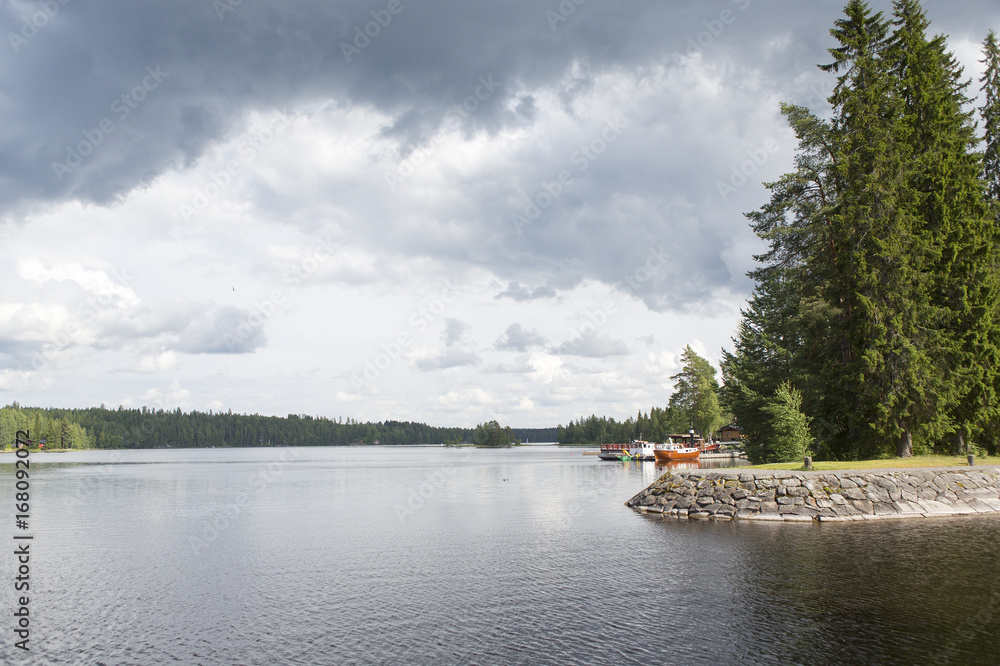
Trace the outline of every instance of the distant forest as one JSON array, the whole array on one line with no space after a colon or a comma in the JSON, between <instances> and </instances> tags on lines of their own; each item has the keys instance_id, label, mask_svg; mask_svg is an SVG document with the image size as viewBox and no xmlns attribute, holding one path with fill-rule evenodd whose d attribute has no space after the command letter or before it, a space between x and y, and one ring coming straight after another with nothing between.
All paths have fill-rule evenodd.
<instances>
[{"instance_id":1,"label":"distant forest","mask_svg":"<svg viewBox=\"0 0 1000 666\"><path fill-rule=\"evenodd\" d=\"M0 409L0 442L4 447L13 445L17 430L27 430L35 443L45 442L46 448L83 449L91 448L110 449L285 446L335 446L379 443L385 445L472 443L476 428L446 428L411 422L387 421L374 423L290 414L286 417L173 410L107 408L69 409L22 407L15 403ZM557 428L512 428L513 435L522 442L556 442Z\"/></svg>"}]
</instances>

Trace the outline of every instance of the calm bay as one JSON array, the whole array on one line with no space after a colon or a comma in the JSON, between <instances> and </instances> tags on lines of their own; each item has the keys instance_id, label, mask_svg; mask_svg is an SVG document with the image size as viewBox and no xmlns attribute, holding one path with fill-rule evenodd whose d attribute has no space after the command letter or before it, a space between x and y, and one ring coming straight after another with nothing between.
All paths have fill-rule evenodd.
<instances>
[{"instance_id":1,"label":"calm bay","mask_svg":"<svg viewBox=\"0 0 1000 666\"><path fill-rule=\"evenodd\" d=\"M106 451L31 455L31 653L14 649L14 555L0 557L5 590L0 658L4 663L205 664L482 663L997 663L1000 645L1000 516L985 516L843 524L752 524L679 521L637 514L622 504L660 475L654 463L603 462L574 448L527 446L500 450L430 447L363 447ZM0 504L9 544L15 534L13 454L0 455Z\"/></svg>"}]
</instances>

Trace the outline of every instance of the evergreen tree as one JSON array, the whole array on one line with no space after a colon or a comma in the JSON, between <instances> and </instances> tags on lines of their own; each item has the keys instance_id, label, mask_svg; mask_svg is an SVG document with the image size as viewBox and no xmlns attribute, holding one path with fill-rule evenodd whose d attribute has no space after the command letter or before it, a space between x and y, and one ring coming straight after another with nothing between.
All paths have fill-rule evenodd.
<instances>
[{"instance_id":1,"label":"evergreen tree","mask_svg":"<svg viewBox=\"0 0 1000 666\"><path fill-rule=\"evenodd\" d=\"M964 93L970 82L962 80L962 69L947 50L944 36L927 37L928 21L917 0L897 0L894 4L895 29L889 52L904 109L902 140L908 148L907 200L921 245L926 249L927 265L921 266L932 320L921 323L928 336L924 348L937 350L930 362L936 364L923 396L924 420L928 438L935 442L950 432L957 449L963 448L964 440L978 430L996 402L994 388L1000 332L996 329L997 288L997 239L983 185L972 112L963 109L971 101Z\"/></svg>"},{"instance_id":2,"label":"evergreen tree","mask_svg":"<svg viewBox=\"0 0 1000 666\"><path fill-rule=\"evenodd\" d=\"M764 456L754 461L764 463L797 461L803 458L812 441L809 425L809 419L802 411L802 395L787 382L783 382L764 406L764 411L768 413L773 431L771 445Z\"/></svg>"},{"instance_id":3,"label":"evergreen tree","mask_svg":"<svg viewBox=\"0 0 1000 666\"><path fill-rule=\"evenodd\" d=\"M770 251L756 258L764 265L750 274L758 283L735 340L734 354L723 353L724 397L748 440L748 447L766 453L776 437L770 398L788 380L801 389L803 411L813 416L811 430L820 440L816 451L827 457L872 457L889 452L894 441L896 455L910 455L915 445L935 444L950 436L958 443L981 430L986 419L995 417L1000 345L997 235L985 198L975 134L960 70L942 37L927 38L928 21L916 0L896 0L891 22L860 0L852 0L831 32L839 45L830 51L834 62L821 68L838 76L831 98L833 119L827 124L800 107L782 107L799 140L796 171L769 185L771 202L748 216L757 234L770 243Z\"/></svg>"},{"instance_id":4,"label":"evergreen tree","mask_svg":"<svg viewBox=\"0 0 1000 666\"><path fill-rule=\"evenodd\" d=\"M687 345L681 356L683 364L682 371L670 377L674 384L674 392L670 399L670 406L680 411L694 430L707 439L722 425L722 411L718 397L718 383L715 377L716 371L707 360L701 357Z\"/></svg>"},{"instance_id":5,"label":"evergreen tree","mask_svg":"<svg viewBox=\"0 0 1000 666\"><path fill-rule=\"evenodd\" d=\"M1000 48L995 31L990 31L983 44L983 58L982 62L985 66L985 73L981 80L985 101L980 111L985 131L984 177L988 188L988 196L996 207L1000 202Z\"/></svg>"}]
</instances>

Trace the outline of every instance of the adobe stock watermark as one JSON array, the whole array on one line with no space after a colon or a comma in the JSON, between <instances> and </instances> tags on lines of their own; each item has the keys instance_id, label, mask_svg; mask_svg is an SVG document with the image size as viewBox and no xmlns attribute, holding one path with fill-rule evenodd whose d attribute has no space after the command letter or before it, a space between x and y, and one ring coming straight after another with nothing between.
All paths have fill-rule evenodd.
<instances>
[{"instance_id":1,"label":"adobe stock watermark","mask_svg":"<svg viewBox=\"0 0 1000 666\"><path fill-rule=\"evenodd\" d=\"M244 167L254 161L290 123L283 117L278 117L270 126L258 131L245 133L236 141L238 154L241 159L227 161L223 169L213 172L208 180L201 187L196 188L189 202L180 204L177 211L185 222L208 208L212 201L231 185L242 173Z\"/></svg>"},{"instance_id":2,"label":"adobe stock watermark","mask_svg":"<svg viewBox=\"0 0 1000 666\"><path fill-rule=\"evenodd\" d=\"M552 31L556 31L561 23L567 22L572 15L577 11L577 8L585 4L586 0L561 0L555 10L546 10L544 15L548 22Z\"/></svg>"},{"instance_id":3,"label":"adobe stock watermark","mask_svg":"<svg viewBox=\"0 0 1000 666\"><path fill-rule=\"evenodd\" d=\"M619 310L619 302L614 299L606 299L597 310L587 310L584 314L586 320L579 325L571 328L571 336L566 344L573 349L578 349L584 344L586 334L595 335L604 326L608 323ZM655 248L650 248L649 255L644 263L638 266L630 273L611 285L612 290L616 290L623 287L635 297L641 286L652 279L667 262L667 256L662 245Z\"/></svg>"},{"instance_id":4,"label":"adobe stock watermark","mask_svg":"<svg viewBox=\"0 0 1000 666\"><path fill-rule=\"evenodd\" d=\"M456 301L461 292L460 285L450 280L444 280L445 286L437 297L422 305L412 312L408 320L410 328L401 332L393 339L380 345L380 352L365 360L362 370L352 374L350 380L353 390L358 391L369 386L394 364L413 343L413 335L424 331L435 321L441 318L451 304Z\"/></svg>"},{"instance_id":5,"label":"adobe stock watermark","mask_svg":"<svg viewBox=\"0 0 1000 666\"><path fill-rule=\"evenodd\" d=\"M370 14L373 20L354 27L352 42L341 41L339 45L347 63L351 63L353 58L361 54L372 42L376 38L391 24L395 17L402 13L405 8L401 0L389 0L385 8L378 10L371 10Z\"/></svg>"},{"instance_id":6,"label":"adobe stock watermark","mask_svg":"<svg viewBox=\"0 0 1000 666\"><path fill-rule=\"evenodd\" d=\"M146 67L146 74L138 84L111 102L110 109L118 120L107 117L102 118L94 128L82 130L83 139L72 146L66 145L66 159L62 162L54 161L51 166L56 177L61 182L66 174L70 174L90 156L116 128L116 122L124 121L170 74L161 70L160 65Z\"/></svg>"},{"instance_id":7,"label":"adobe stock watermark","mask_svg":"<svg viewBox=\"0 0 1000 666\"><path fill-rule=\"evenodd\" d=\"M747 159L740 163L732 166L728 182L719 180L716 184L719 195L723 202L727 201L729 196L745 185L754 174L769 160L770 156L780 151L780 146L774 138L767 138L761 147L746 150Z\"/></svg>"},{"instance_id":8,"label":"adobe stock watermark","mask_svg":"<svg viewBox=\"0 0 1000 666\"><path fill-rule=\"evenodd\" d=\"M452 131L456 129L474 113L480 108L481 103L489 99L496 90L503 86L502 82L494 81L491 73L483 77L478 77L478 84L470 95L446 112L442 123L446 131ZM439 140L432 135L421 136L422 141L420 147L415 148L408 157L400 162L394 172L386 172L384 176L386 183L392 192L396 192L399 185L411 176L436 152Z\"/></svg>"},{"instance_id":9,"label":"adobe stock watermark","mask_svg":"<svg viewBox=\"0 0 1000 666\"><path fill-rule=\"evenodd\" d=\"M724 33L727 27L737 22L738 14L730 9L723 9L716 18L703 20L702 24L705 29L692 36L687 37L688 48L686 53L689 58L700 54L719 39ZM740 13L744 11L751 5L751 0L730 0Z\"/></svg>"},{"instance_id":10,"label":"adobe stock watermark","mask_svg":"<svg viewBox=\"0 0 1000 666\"><path fill-rule=\"evenodd\" d=\"M220 21L224 21L226 14L234 12L238 7L242 5L244 0L213 0L212 7L215 10Z\"/></svg>"},{"instance_id":11,"label":"adobe stock watermark","mask_svg":"<svg viewBox=\"0 0 1000 666\"><path fill-rule=\"evenodd\" d=\"M217 507L210 516L202 520L200 534L187 539L194 555L198 556L227 530L249 505L254 498L265 491L284 473L291 462L299 458L299 454L293 449L283 448L277 460L260 467L249 476L240 492L228 503Z\"/></svg>"},{"instance_id":12,"label":"adobe stock watermark","mask_svg":"<svg viewBox=\"0 0 1000 666\"><path fill-rule=\"evenodd\" d=\"M8 40L15 54L19 52L20 48L31 40L59 14L61 7L67 5L72 0L42 0L36 3L38 10L30 13L22 19L21 28L17 33L8 31Z\"/></svg>"},{"instance_id":13,"label":"adobe stock watermark","mask_svg":"<svg viewBox=\"0 0 1000 666\"><path fill-rule=\"evenodd\" d=\"M240 323L232 333L225 333L223 339L231 352L250 339L277 311L279 306L285 302L288 293L281 289L274 289L264 298L255 302L250 312ZM331 237L325 239L319 238L306 256L296 262L283 276L283 283L294 289L302 285L305 280L318 270L320 266L332 257L336 249Z\"/></svg>"},{"instance_id":14,"label":"adobe stock watermark","mask_svg":"<svg viewBox=\"0 0 1000 666\"><path fill-rule=\"evenodd\" d=\"M449 461L435 470L425 472L423 481L415 486L410 486L407 498L405 503L396 503L394 509L400 522L403 523L410 517L425 506L426 502L436 496L438 492L442 489L457 470L456 462ZM466 461L471 457L471 453L466 449L461 461Z\"/></svg>"},{"instance_id":15,"label":"adobe stock watermark","mask_svg":"<svg viewBox=\"0 0 1000 666\"><path fill-rule=\"evenodd\" d=\"M552 181L542 181L539 192L530 198L521 213L511 213L511 220L518 235L523 234L524 227L529 226L540 218L543 211L551 207L573 181L573 171L563 168ZM615 143L629 126L628 119L618 113L614 119L606 121L600 133L588 142L579 146L569 157L569 161L578 174L586 172L591 165L605 153L611 144Z\"/></svg>"}]
</instances>

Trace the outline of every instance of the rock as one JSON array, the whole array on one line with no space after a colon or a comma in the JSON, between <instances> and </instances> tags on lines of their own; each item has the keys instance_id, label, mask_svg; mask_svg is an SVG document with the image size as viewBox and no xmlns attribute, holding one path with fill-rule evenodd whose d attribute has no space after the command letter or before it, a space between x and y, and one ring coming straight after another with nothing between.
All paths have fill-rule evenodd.
<instances>
[{"instance_id":1,"label":"rock","mask_svg":"<svg viewBox=\"0 0 1000 666\"><path fill-rule=\"evenodd\" d=\"M880 502L887 503L891 501L889 494L882 488L872 484L865 489L864 494L865 498L874 503L878 503Z\"/></svg>"},{"instance_id":2,"label":"rock","mask_svg":"<svg viewBox=\"0 0 1000 666\"><path fill-rule=\"evenodd\" d=\"M851 504L862 514L874 514L874 504L867 500L852 500Z\"/></svg>"},{"instance_id":3,"label":"rock","mask_svg":"<svg viewBox=\"0 0 1000 666\"><path fill-rule=\"evenodd\" d=\"M783 517L776 512L770 513L759 513L751 515L747 520L752 521L782 521Z\"/></svg>"},{"instance_id":4,"label":"rock","mask_svg":"<svg viewBox=\"0 0 1000 666\"><path fill-rule=\"evenodd\" d=\"M892 504L883 502L879 502L874 504L874 515L894 515L899 513L893 506Z\"/></svg>"},{"instance_id":5,"label":"rock","mask_svg":"<svg viewBox=\"0 0 1000 666\"><path fill-rule=\"evenodd\" d=\"M897 485L891 478L883 476L878 476L873 479L874 483L886 491L894 490L898 489Z\"/></svg>"},{"instance_id":6,"label":"rock","mask_svg":"<svg viewBox=\"0 0 1000 666\"><path fill-rule=\"evenodd\" d=\"M744 473L725 473L711 472L703 476L687 472L667 473L625 503L639 512L700 520L782 520L788 517L805 520L874 520L895 517L984 513L1000 513L1000 471L981 467L973 470L939 471L918 470L895 472L854 474Z\"/></svg>"}]
</instances>

